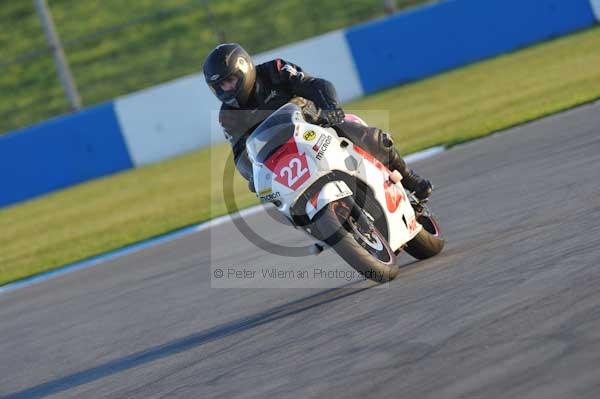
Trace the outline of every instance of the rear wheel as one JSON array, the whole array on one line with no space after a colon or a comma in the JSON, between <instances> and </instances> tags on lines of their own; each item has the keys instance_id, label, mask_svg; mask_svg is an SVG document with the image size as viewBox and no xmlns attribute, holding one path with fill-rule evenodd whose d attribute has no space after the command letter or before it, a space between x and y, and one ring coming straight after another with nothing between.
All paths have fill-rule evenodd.
<instances>
[{"instance_id":1,"label":"rear wheel","mask_svg":"<svg viewBox=\"0 0 600 399\"><path fill-rule=\"evenodd\" d=\"M426 259L434 256L440 253L444 246L445 241L441 237L440 230L436 221L433 216L419 215L417 220L423 227L419 233L410 241L405 245L404 250L417 259Z\"/></svg>"},{"instance_id":2,"label":"rear wheel","mask_svg":"<svg viewBox=\"0 0 600 399\"><path fill-rule=\"evenodd\" d=\"M348 264L365 277L379 283L387 282L395 278L399 271L395 263L396 256L389 246L386 238L375 226L364 210L356 206L349 197L329 204L316 216L311 228L312 234L332 247Z\"/></svg>"}]
</instances>

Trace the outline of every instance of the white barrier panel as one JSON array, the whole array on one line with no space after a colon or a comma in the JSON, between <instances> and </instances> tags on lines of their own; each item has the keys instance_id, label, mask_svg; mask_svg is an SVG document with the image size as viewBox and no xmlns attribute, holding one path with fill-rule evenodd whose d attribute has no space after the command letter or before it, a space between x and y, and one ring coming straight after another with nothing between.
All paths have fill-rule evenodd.
<instances>
[{"instance_id":1,"label":"white barrier panel","mask_svg":"<svg viewBox=\"0 0 600 399\"><path fill-rule=\"evenodd\" d=\"M218 126L216 119L220 105L206 85L202 74L195 74L119 98L115 99L115 110L133 163L137 166L157 161L224 140L223 134L214 131L214 126ZM335 31L330 33L257 55L253 58L259 63L275 58L281 58L299 65L310 75L325 78L333 82L342 101L346 101L363 96L362 87L343 31ZM198 68L200 71L202 61L198 61Z\"/></svg>"},{"instance_id":2,"label":"white barrier panel","mask_svg":"<svg viewBox=\"0 0 600 399\"><path fill-rule=\"evenodd\" d=\"M133 163L137 166L157 161L201 147L213 144L215 136L210 134L211 120L212 111L219 110L220 104L207 87L202 74L195 74L161 85L116 99L115 104L115 110Z\"/></svg>"},{"instance_id":3,"label":"white barrier panel","mask_svg":"<svg viewBox=\"0 0 600 399\"><path fill-rule=\"evenodd\" d=\"M257 64L276 58L280 58L298 65L309 75L330 80L335 86L341 101L345 102L363 96L362 87L344 32L340 30L331 32L320 36L262 53L253 57Z\"/></svg>"},{"instance_id":4,"label":"white barrier panel","mask_svg":"<svg viewBox=\"0 0 600 399\"><path fill-rule=\"evenodd\" d=\"M592 9L595 15L596 19L600 22L600 0L590 0Z\"/></svg>"}]
</instances>

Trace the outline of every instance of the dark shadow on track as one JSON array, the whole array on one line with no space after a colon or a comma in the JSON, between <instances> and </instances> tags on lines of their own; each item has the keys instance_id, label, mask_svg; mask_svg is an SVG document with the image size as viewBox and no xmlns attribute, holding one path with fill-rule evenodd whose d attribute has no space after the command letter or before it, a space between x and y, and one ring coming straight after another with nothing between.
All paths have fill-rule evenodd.
<instances>
[{"instance_id":1,"label":"dark shadow on track","mask_svg":"<svg viewBox=\"0 0 600 399\"><path fill-rule=\"evenodd\" d=\"M30 399L46 397L117 373L185 351L265 324L356 294L376 286L368 282L353 282L340 287L331 289L282 305L267 310L245 318L240 319L193 334L153 348L135 353L128 356L105 363L98 366L38 385L24 390L0 397L0 399L12 399L25 398Z\"/></svg>"}]
</instances>

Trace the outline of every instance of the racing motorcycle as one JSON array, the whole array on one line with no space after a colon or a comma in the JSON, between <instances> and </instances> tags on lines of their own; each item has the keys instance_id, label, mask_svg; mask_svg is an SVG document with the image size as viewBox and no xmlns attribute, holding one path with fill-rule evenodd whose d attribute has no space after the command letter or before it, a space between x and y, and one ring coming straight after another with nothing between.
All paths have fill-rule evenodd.
<instances>
[{"instance_id":1,"label":"racing motorcycle","mask_svg":"<svg viewBox=\"0 0 600 399\"><path fill-rule=\"evenodd\" d=\"M326 247L331 247L352 267L366 278L379 282L391 281L400 272L395 260L402 250L419 260L437 255L444 245L437 222L425 203L403 188L399 171L391 171L360 146L337 134L335 128L319 126L308 121L300 104L292 100L273 113L255 129L246 142L248 155L253 165L254 187L261 202L270 202L291 221L293 225L304 230L317 240L314 253L319 253ZM366 125L359 117L347 114L346 119Z\"/></svg>"}]
</instances>

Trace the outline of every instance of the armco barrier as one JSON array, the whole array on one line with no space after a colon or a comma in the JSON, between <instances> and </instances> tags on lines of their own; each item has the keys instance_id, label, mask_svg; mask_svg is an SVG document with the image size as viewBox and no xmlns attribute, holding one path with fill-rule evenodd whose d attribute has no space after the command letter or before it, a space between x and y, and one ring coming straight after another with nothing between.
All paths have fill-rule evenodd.
<instances>
[{"instance_id":1,"label":"armco barrier","mask_svg":"<svg viewBox=\"0 0 600 399\"><path fill-rule=\"evenodd\" d=\"M279 57L298 64L310 74L332 80L344 102L381 89L417 79L590 26L600 17L600 0L447 0L341 31L333 32L256 55L257 62ZM219 105L206 86L202 74L195 74L116 99L114 103L103 104L74 114L53 119L8 135L0 136L0 207L97 177L159 160L222 140L216 119Z\"/></svg>"},{"instance_id":2,"label":"armco barrier","mask_svg":"<svg viewBox=\"0 0 600 399\"><path fill-rule=\"evenodd\" d=\"M600 21L600 0L590 0L593 11L597 20Z\"/></svg>"},{"instance_id":3,"label":"armco barrier","mask_svg":"<svg viewBox=\"0 0 600 399\"><path fill-rule=\"evenodd\" d=\"M125 169L130 168L132 164L117 122L112 103L107 103L83 111L73 115L58 117L34 126L0 137L0 206L11 204L31 197Z\"/></svg>"},{"instance_id":4,"label":"armco barrier","mask_svg":"<svg viewBox=\"0 0 600 399\"><path fill-rule=\"evenodd\" d=\"M347 30L346 34L361 80L365 93L371 93L387 87L419 79L521 47L569 33L593 25L596 21L589 0L450 0L419 8L379 21L356 26Z\"/></svg>"},{"instance_id":5,"label":"armco barrier","mask_svg":"<svg viewBox=\"0 0 600 399\"><path fill-rule=\"evenodd\" d=\"M217 115L220 105L207 86L202 74L195 74L155 87L115 99L115 106L126 142L130 150L133 162L137 166L153 162L220 141L225 140L217 121ZM363 96L361 85L343 31L334 31L329 33L254 56L255 62L260 63L278 57L302 66L309 74L331 80L336 86L342 102ZM201 60L198 60L198 68L201 68Z\"/></svg>"}]
</instances>

